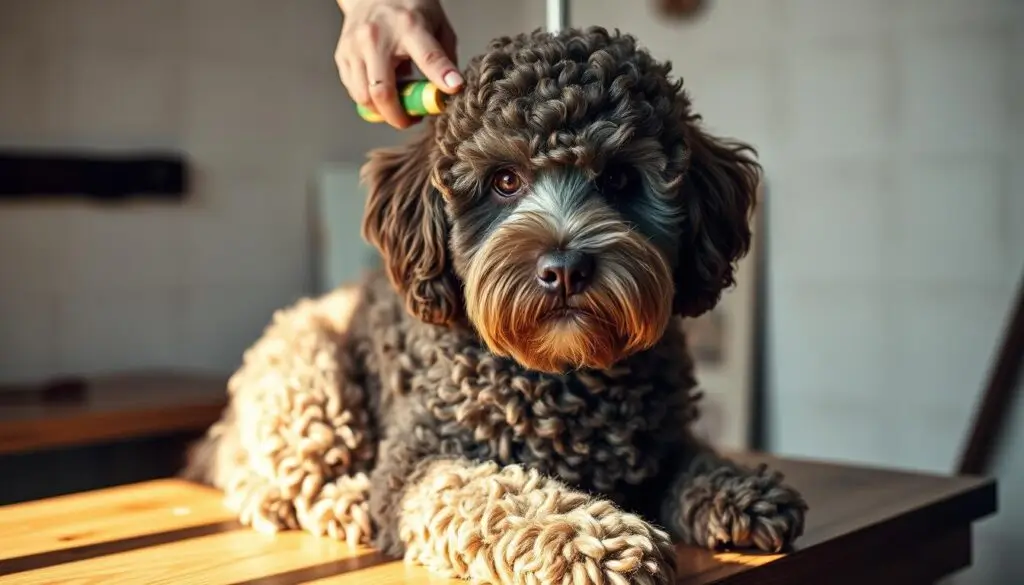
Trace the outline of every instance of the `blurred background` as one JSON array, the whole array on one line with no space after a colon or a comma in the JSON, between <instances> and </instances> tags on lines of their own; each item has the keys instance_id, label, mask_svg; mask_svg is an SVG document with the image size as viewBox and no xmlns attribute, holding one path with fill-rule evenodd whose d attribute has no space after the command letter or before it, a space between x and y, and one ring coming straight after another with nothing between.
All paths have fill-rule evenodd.
<instances>
[{"instance_id":1,"label":"blurred background","mask_svg":"<svg viewBox=\"0 0 1024 585\"><path fill-rule=\"evenodd\" d=\"M729 447L766 449L780 454L941 473L953 473L1004 333L1024 267L1024 4L1017 0L719 0L687 21L664 17L654 1L578 0L570 3L571 25L600 24L634 34L659 57L672 60L711 130L755 144L766 172L757 248L707 334L733 351L707 351L718 441ZM354 278L376 260L358 236L363 197L354 175L368 148L405 141L405 134L359 119L338 78L332 55L342 21L334 0L0 0L0 149L5 152L169 154L185 162L190 184L182 200L25 197L0 201L0 437L26 416L46 428L47 399L68 410L81 381L97 380L119 404L151 400L170 410L178 395L222 399L223 383L277 308ZM10 501L109 483L152 458L149 451L121 446L33 449L31 439L0 450L0 498ZM1010 411L991 470L1000 480L1000 513L979 525L975 564L957 583L1024 583L1024 506L1014 496L1024 490L1024 402ZM463 64L495 36L544 26L544 0L447 0ZM145 428L122 436L144 442Z\"/></svg>"}]
</instances>

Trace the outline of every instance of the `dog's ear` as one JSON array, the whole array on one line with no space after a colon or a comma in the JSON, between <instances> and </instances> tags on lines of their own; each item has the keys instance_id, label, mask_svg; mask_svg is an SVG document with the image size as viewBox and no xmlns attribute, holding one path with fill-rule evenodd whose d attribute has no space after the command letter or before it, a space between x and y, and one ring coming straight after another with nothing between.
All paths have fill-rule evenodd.
<instances>
[{"instance_id":1,"label":"dog's ear","mask_svg":"<svg viewBox=\"0 0 1024 585\"><path fill-rule=\"evenodd\" d=\"M421 135L402 146L372 150L361 170L361 179L368 192L362 226L362 237L379 250L391 283L404 298L409 313L425 322L440 325L450 325L456 320L462 308L459 285L451 266L451 255L448 245L449 228L442 196L431 184L430 176L436 152L433 122L428 120Z\"/></svg>"},{"instance_id":2,"label":"dog's ear","mask_svg":"<svg viewBox=\"0 0 1024 585\"><path fill-rule=\"evenodd\" d=\"M681 187L681 195L685 213L680 245L679 263L676 273L675 311L685 317L695 317L709 310L717 304L723 290L734 284L735 263L749 251L751 236L750 220L756 203L761 168L755 158L756 152L746 144L720 139L705 133L699 126L700 116L690 116L685 123L685 142L689 160Z\"/></svg>"}]
</instances>

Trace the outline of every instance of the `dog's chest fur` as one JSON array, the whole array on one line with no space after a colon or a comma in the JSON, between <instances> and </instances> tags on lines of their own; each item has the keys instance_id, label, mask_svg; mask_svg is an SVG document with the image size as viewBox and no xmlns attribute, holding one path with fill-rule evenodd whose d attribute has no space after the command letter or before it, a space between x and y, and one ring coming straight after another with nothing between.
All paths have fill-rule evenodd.
<instances>
[{"instance_id":1,"label":"dog's chest fur","mask_svg":"<svg viewBox=\"0 0 1024 585\"><path fill-rule=\"evenodd\" d=\"M368 283L352 331L354 358L373 406L381 439L401 437L403 443L416 445L421 457L439 454L495 461L501 464L518 463L558 477L571 484L613 496L658 474L668 451L687 439L688 423L694 418L692 363L687 353L682 333L674 326L657 347L626 360L613 371L572 373L561 377L525 370L511 360L494 356L469 332L427 325L408 316L388 283L376 278Z\"/></svg>"}]
</instances>

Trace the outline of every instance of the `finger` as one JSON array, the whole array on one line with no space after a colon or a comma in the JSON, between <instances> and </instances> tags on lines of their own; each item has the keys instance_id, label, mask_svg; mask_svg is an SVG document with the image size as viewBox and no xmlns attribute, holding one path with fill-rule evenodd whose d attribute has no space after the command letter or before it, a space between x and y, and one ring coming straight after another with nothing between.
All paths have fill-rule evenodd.
<instances>
[{"instance_id":1,"label":"finger","mask_svg":"<svg viewBox=\"0 0 1024 585\"><path fill-rule=\"evenodd\" d=\"M340 77L344 78L346 65L340 46L336 50L334 56L334 60Z\"/></svg>"},{"instance_id":2,"label":"finger","mask_svg":"<svg viewBox=\"0 0 1024 585\"><path fill-rule=\"evenodd\" d=\"M387 123L396 128L402 129L410 126L411 118L403 110L400 104L396 83L393 62L390 56L382 55L383 51L376 47L369 47L363 54L365 65L365 72L369 97L373 107Z\"/></svg>"},{"instance_id":3,"label":"finger","mask_svg":"<svg viewBox=\"0 0 1024 585\"><path fill-rule=\"evenodd\" d=\"M446 19L442 24L439 32L438 39L446 53L456 67L458 66L457 43L457 36L449 22Z\"/></svg>"},{"instance_id":4,"label":"finger","mask_svg":"<svg viewBox=\"0 0 1024 585\"><path fill-rule=\"evenodd\" d=\"M463 80L456 67L449 58L446 51L434 36L424 28L417 26L409 29L402 40L403 47L410 57L429 80L447 93L456 93L461 87Z\"/></svg>"},{"instance_id":5,"label":"finger","mask_svg":"<svg viewBox=\"0 0 1024 585\"><path fill-rule=\"evenodd\" d=\"M355 102L364 106L373 106L368 91L368 84L365 69L365 64L360 60L352 61L346 59L346 81L345 85L348 90L350 95Z\"/></svg>"},{"instance_id":6,"label":"finger","mask_svg":"<svg viewBox=\"0 0 1024 585\"><path fill-rule=\"evenodd\" d=\"M339 77L342 84L353 100L355 99L350 86L350 68L347 62L339 60L337 63Z\"/></svg>"},{"instance_id":7,"label":"finger","mask_svg":"<svg viewBox=\"0 0 1024 585\"><path fill-rule=\"evenodd\" d=\"M334 60L340 77L343 84L345 84L348 77L348 68L346 56L342 42L340 39L336 47L334 55Z\"/></svg>"},{"instance_id":8,"label":"finger","mask_svg":"<svg viewBox=\"0 0 1024 585\"><path fill-rule=\"evenodd\" d=\"M408 127L409 117L402 110L398 100L392 57L395 52L391 36L384 33L376 23L366 23L355 30L356 43L354 47L360 53L370 107L380 114L384 121L396 128Z\"/></svg>"},{"instance_id":9,"label":"finger","mask_svg":"<svg viewBox=\"0 0 1024 585\"><path fill-rule=\"evenodd\" d=\"M334 56L342 84L353 101L364 106L370 103L366 87L365 66L358 58L358 53L352 48L351 34L347 34L344 26L336 47Z\"/></svg>"}]
</instances>

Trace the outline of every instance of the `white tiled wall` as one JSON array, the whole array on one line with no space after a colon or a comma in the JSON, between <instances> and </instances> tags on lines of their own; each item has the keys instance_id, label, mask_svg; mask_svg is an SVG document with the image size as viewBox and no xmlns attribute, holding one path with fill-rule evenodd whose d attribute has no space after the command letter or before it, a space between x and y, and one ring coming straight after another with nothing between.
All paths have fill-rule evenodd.
<instances>
[{"instance_id":1,"label":"white tiled wall","mask_svg":"<svg viewBox=\"0 0 1024 585\"><path fill-rule=\"evenodd\" d=\"M0 205L0 383L33 379L63 373L89 373L125 368L170 367L230 372L275 309L312 290L308 206L319 165L332 161L361 161L367 148L404 139L398 132L359 120L337 76L332 57L341 22L336 3L331 0L1 0L0 5L0 147L155 148L185 152L195 176L190 201L182 207L144 203L121 207L99 207L81 203ZM466 60L495 35L520 31L530 17L520 7L497 1L451 0L446 4L460 36L460 54Z\"/></svg>"},{"instance_id":2,"label":"white tiled wall","mask_svg":"<svg viewBox=\"0 0 1024 585\"><path fill-rule=\"evenodd\" d=\"M713 129L754 143L760 150L768 181L770 375L768 405L769 447L781 453L944 472L952 471L1024 266L1024 6L1020 0L859 0L734 0L710 3L711 11L693 24L672 23L646 10L623 11L616 0L576 0L572 5L573 24L602 24L635 33L657 54L671 59L693 94L696 106ZM979 530L978 567L959 578L962 583L1014 583L1024 581L1024 563L1007 552L1024 549L1023 507L1013 496L1024 488L1023 404L1018 405L1013 423L1018 425L999 463L1002 513Z\"/></svg>"}]
</instances>

